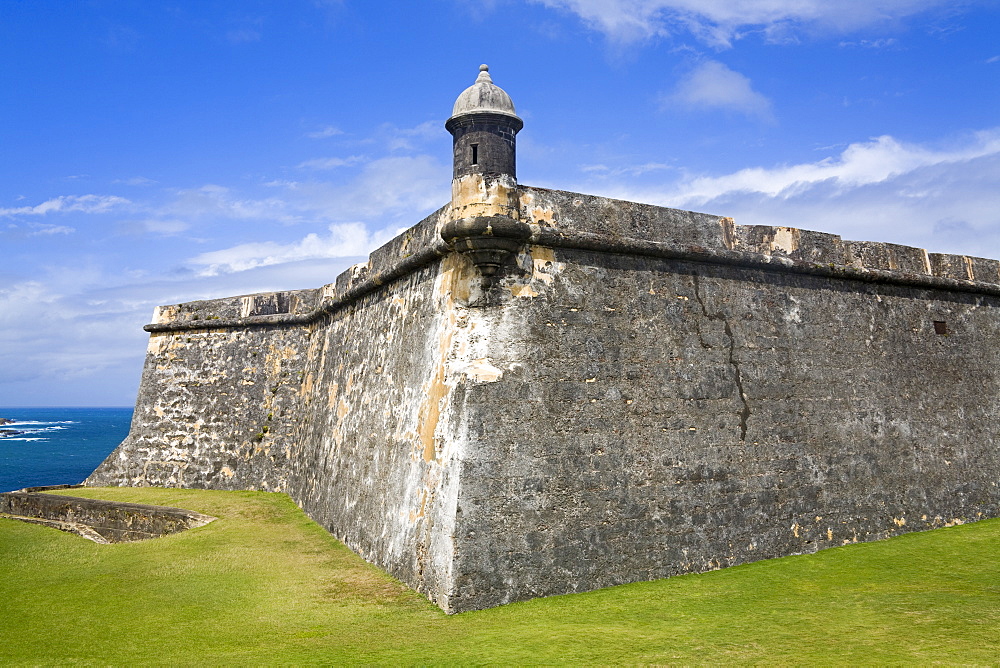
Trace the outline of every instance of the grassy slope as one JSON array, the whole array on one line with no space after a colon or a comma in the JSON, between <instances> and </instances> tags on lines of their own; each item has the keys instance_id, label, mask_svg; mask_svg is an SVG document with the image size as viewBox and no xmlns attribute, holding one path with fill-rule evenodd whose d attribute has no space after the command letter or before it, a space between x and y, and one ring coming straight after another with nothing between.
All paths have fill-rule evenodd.
<instances>
[{"instance_id":1,"label":"grassy slope","mask_svg":"<svg viewBox=\"0 0 1000 668\"><path fill-rule=\"evenodd\" d=\"M128 663L496 663L879 663L900 662L997 663L1000 653L1000 519L701 574L533 601L449 617L420 597L354 555L301 513L285 496L275 494L152 489L85 489L80 495L185 507L221 518L206 527L148 542L103 546L47 528L0 519L0 662L5 664Z\"/></svg>"}]
</instances>

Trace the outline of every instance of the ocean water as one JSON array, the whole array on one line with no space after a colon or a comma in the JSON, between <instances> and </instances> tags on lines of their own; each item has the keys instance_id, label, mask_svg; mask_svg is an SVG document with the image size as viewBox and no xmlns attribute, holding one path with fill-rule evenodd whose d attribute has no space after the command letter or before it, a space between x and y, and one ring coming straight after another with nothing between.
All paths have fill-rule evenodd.
<instances>
[{"instance_id":1,"label":"ocean water","mask_svg":"<svg viewBox=\"0 0 1000 668\"><path fill-rule=\"evenodd\" d=\"M12 424L0 425L0 430L16 430L24 433L20 435L0 437L0 492L35 486L79 483L90 474L107 455L128 435L133 408L0 408L0 417L14 420Z\"/></svg>"}]
</instances>

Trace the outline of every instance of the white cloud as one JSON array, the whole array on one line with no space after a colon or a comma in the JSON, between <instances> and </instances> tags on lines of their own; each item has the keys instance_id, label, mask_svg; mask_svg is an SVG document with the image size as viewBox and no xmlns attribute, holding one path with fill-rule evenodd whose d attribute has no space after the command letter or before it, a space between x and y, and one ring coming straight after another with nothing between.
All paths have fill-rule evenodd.
<instances>
[{"instance_id":1,"label":"white cloud","mask_svg":"<svg viewBox=\"0 0 1000 668\"><path fill-rule=\"evenodd\" d=\"M174 200L156 208L154 218L174 220L252 220L285 224L345 222L355 220L382 220L394 216L405 216L408 225L417 222L413 217L423 215L444 204L449 197L450 167L427 155L389 156L364 163L356 174L348 180L269 181L262 184L275 194L268 197L251 197L224 186L209 184L196 188L176 191Z\"/></svg>"},{"instance_id":2,"label":"white cloud","mask_svg":"<svg viewBox=\"0 0 1000 668\"><path fill-rule=\"evenodd\" d=\"M279 197L255 198L241 196L230 188L214 184L207 184L198 188L178 190L174 201L167 205L159 208L158 212L163 218L181 219L215 218L237 220L261 220L285 223L302 222L302 216L291 208L286 200Z\"/></svg>"},{"instance_id":3,"label":"white cloud","mask_svg":"<svg viewBox=\"0 0 1000 668\"><path fill-rule=\"evenodd\" d=\"M848 239L884 241L920 246L934 252L949 252L1000 258L1000 210L996 205L996 194L1000 189L1000 126L935 146L911 144L886 136L852 144L838 154L815 162L784 166L747 168L725 175L690 175L668 185L639 187L624 180L613 186L600 187L604 195L734 217L737 223L786 226L839 234Z\"/></svg>"},{"instance_id":4,"label":"white cloud","mask_svg":"<svg viewBox=\"0 0 1000 668\"><path fill-rule=\"evenodd\" d=\"M581 171L603 177L611 178L621 176L639 176L650 172L671 169L670 165L663 163L649 163L621 166L613 168L603 164L584 165L580 167Z\"/></svg>"},{"instance_id":5,"label":"white cloud","mask_svg":"<svg viewBox=\"0 0 1000 668\"><path fill-rule=\"evenodd\" d=\"M306 133L306 137L317 139L327 138L338 135L344 134L343 131L336 127L331 125L327 125L320 129L312 132Z\"/></svg>"},{"instance_id":6,"label":"white cloud","mask_svg":"<svg viewBox=\"0 0 1000 668\"><path fill-rule=\"evenodd\" d=\"M398 231L384 230L380 233L371 235L362 223L332 224L328 228L329 235L321 236L312 232L294 243L259 242L242 244L230 248L203 253L191 259L189 263L197 268L198 274L202 276L214 276L219 274L243 271L259 267L313 259L352 257L366 255L378 245L392 238Z\"/></svg>"},{"instance_id":7,"label":"white cloud","mask_svg":"<svg viewBox=\"0 0 1000 668\"><path fill-rule=\"evenodd\" d=\"M987 64L991 64L995 63L1000 62L1000 55L998 55L990 58L985 61Z\"/></svg>"},{"instance_id":8,"label":"white cloud","mask_svg":"<svg viewBox=\"0 0 1000 668\"><path fill-rule=\"evenodd\" d=\"M355 155L344 158L335 157L323 158L317 158L301 162L297 166L298 168L316 170L325 170L354 165L364 160L364 156Z\"/></svg>"},{"instance_id":9,"label":"white cloud","mask_svg":"<svg viewBox=\"0 0 1000 668\"><path fill-rule=\"evenodd\" d=\"M895 46L898 44L898 40L894 38L881 38L872 40L864 39L857 41L843 41L839 43L839 46L844 47L855 47L877 49L887 48Z\"/></svg>"},{"instance_id":10,"label":"white cloud","mask_svg":"<svg viewBox=\"0 0 1000 668\"><path fill-rule=\"evenodd\" d=\"M134 186L148 186L156 184L157 181L142 176L130 177L132 178L114 180L113 183Z\"/></svg>"},{"instance_id":11,"label":"white cloud","mask_svg":"<svg viewBox=\"0 0 1000 668\"><path fill-rule=\"evenodd\" d=\"M404 216L406 225L416 223L414 216L423 215L446 203L450 197L450 175L451 167L427 155L385 157L366 163L356 177L346 182L322 181L300 181L283 194L288 207L295 211L297 216L319 221L372 220L384 219L388 216Z\"/></svg>"},{"instance_id":12,"label":"white cloud","mask_svg":"<svg viewBox=\"0 0 1000 668\"><path fill-rule=\"evenodd\" d=\"M4 381L0 390L0 405L44 405L50 402L53 393L61 394L63 401L71 400L78 405L124 404L135 386L141 366L144 336L141 327L146 316L116 300L98 303L80 299L81 283L93 290L92 277L85 271L68 279L55 276L20 282L0 288L0 364Z\"/></svg>"},{"instance_id":13,"label":"white cloud","mask_svg":"<svg viewBox=\"0 0 1000 668\"><path fill-rule=\"evenodd\" d=\"M443 121L425 121L413 128L399 128L389 125L382 126L382 132L386 135L388 148L392 151L409 150L411 151L430 140L440 139L445 133Z\"/></svg>"},{"instance_id":14,"label":"white cloud","mask_svg":"<svg viewBox=\"0 0 1000 668\"><path fill-rule=\"evenodd\" d=\"M273 179L262 183L263 186L273 188L275 187L293 189L298 188L299 182L285 179Z\"/></svg>"},{"instance_id":15,"label":"white cloud","mask_svg":"<svg viewBox=\"0 0 1000 668\"><path fill-rule=\"evenodd\" d=\"M151 218L150 219L127 221L122 224L125 229L134 233L150 234L163 237L174 236L186 231L191 227L190 223L182 220L164 218L163 219Z\"/></svg>"},{"instance_id":16,"label":"white cloud","mask_svg":"<svg viewBox=\"0 0 1000 668\"><path fill-rule=\"evenodd\" d=\"M150 278L141 275L109 274L91 264L41 268L30 280L0 282L0 384L0 406L55 405L127 405L133 402L143 362L148 335L142 330L157 305L285 289L317 287L333 281L353 261L324 259L292 262L214 276L200 276L193 272Z\"/></svg>"},{"instance_id":17,"label":"white cloud","mask_svg":"<svg viewBox=\"0 0 1000 668\"><path fill-rule=\"evenodd\" d=\"M754 90L748 78L717 61L709 61L700 64L681 80L673 92L661 98L661 106L665 108L678 107L690 109L724 109L734 111L769 121L772 117L770 100L762 94Z\"/></svg>"},{"instance_id":18,"label":"white cloud","mask_svg":"<svg viewBox=\"0 0 1000 668\"><path fill-rule=\"evenodd\" d=\"M825 184L841 190L879 183L923 167L964 162L1000 153L1000 128L975 133L961 145L937 150L917 145L903 143L890 136L882 136L867 142L850 144L838 157L829 157L817 162L770 168L749 168L725 176L688 178L670 197L687 205L704 203L730 193L760 193L770 197L785 198L791 197L819 184Z\"/></svg>"},{"instance_id":19,"label":"white cloud","mask_svg":"<svg viewBox=\"0 0 1000 668\"><path fill-rule=\"evenodd\" d=\"M827 0L534 0L550 7L565 9L576 14L594 29L604 33L614 41L627 42L676 33L683 30L690 31L704 41L725 47L748 30L762 30L776 35L800 27L838 33L881 24L910 16L930 9L952 5L951 0L840 0L834 3Z\"/></svg>"},{"instance_id":20,"label":"white cloud","mask_svg":"<svg viewBox=\"0 0 1000 668\"><path fill-rule=\"evenodd\" d=\"M49 236L59 234L71 234L76 231L75 228L64 226L39 223L29 223L29 226L33 231L29 233L29 236Z\"/></svg>"},{"instance_id":21,"label":"white cloud","mask_svg":"<svg viewBox=\"0 0 1000 668\"><path fill-rule=\"evenodd\" d=\"M116 196L87 194L79 196L61 196L53 198L34 206L29 206L9 208L0 208L0 215L8 216L25 215L45 215L51 213L80 212L85 213L104 213L125 207L131 204L129 200Z\"/></svg>"},{"instance_id":22,"label":"white cloud","mask_svg":"<svg viewBox=\"0 0 1000 668\"><path fill-rule=\"evenodd\" d=\"M358 175L347 183L323 181L269 182L265 185L278 191L274 198L246 198L228 188L212 184L179 192L177 199L161 210L162 217L136 222L143 230L165 234L183 231L190 220L215 218L272 222L314 224L322 221L328 230L324 234L311 233L291 242L272 239L240 244L199 254L185 264L200 276L215 276L275 265L289 264L308 260L363 256L427 213L448 202L449 167L428 155L385 157L365 164ZM378 227L358 221L379 221Z\"/></svg>"},{"instance_id":23,"label":"white cloud","mask_svg":"<svg viewBox=\"0 0 1000 668\"><path fill-rule=\"evenodd\" d=\"M367 156L339 158L351 164L332 174L314 170L281 174L244 181L237 185L210 183L196 187L140 189L131 199L113 195L66 195L41 201L11 198L12 207L0 209L0 233L20 243L31 234L61 235L75 227L80 246L69 256L49 255L46 264L37 263L38 239L7 246L0 283L0 404L120 405L132 401L142 365L146 336L142 329L156 305L283 289L312 288L334 281L339 273L404 228L449 201L451 162L405 149L446 134L438 122L400 129L390 125L380 126L369 140L355 142ZM114 239L135 233L158 237L154 242ZM139 177L120 181L119 188L149 184Z\"/></svg>"},{"instance_id":24,"label":"white cloud","mask_svg":"<svg viewBox=\"0 0 1000 668\"><path fill-rule=\"evenodd\" d=\"M126 405L134 401L148 335L142 330L157 305L284 289L313 288L331 282L353 261L333 259L295 261L233 273L205 276L194 272L149 278L106 273L93 265L42 268L32 279L0 283L0 387L0 406L46 405ZM368 238L372 244L379 242L377 235Z\"/></svg>"}]
</instances>

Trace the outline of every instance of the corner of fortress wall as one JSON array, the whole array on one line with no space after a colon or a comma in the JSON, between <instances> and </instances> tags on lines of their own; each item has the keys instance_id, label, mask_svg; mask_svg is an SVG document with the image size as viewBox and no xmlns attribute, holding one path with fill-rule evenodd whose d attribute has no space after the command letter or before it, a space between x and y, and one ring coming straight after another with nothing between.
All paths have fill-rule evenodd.
<instances>
[{"instance_id":1,"label":"corner of fortress wall","mask_svg":"<svg viewBox=\"0 0 1000 668\"><path fill-rule=\"evenodd\" d=\"M360 555L407 582L449 612L715 568L1000 515L997 394L1000 390L1000 263L784 227L740 226L727 218L554 190L516 186L503 205L531 227L531 238L485 289L472 262L443 243L439 230L456 212L445 206L322 288L188 303L157 308L131 433L88 480L87 484L154 485L283 491Z\"/></svg>"}]
</instances>

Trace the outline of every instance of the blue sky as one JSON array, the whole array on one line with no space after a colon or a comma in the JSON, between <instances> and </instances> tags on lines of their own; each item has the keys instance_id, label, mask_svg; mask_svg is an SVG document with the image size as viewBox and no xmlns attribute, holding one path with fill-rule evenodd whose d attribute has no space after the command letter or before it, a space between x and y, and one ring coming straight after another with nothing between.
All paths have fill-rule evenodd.
<instances>
[{"instance_id":1,"label":"blue sky","mask_svg":"<svg viewBox=\"0 0 1000 668\"><path fill-rule=\"evenodd\" d=\"M741 224L787 225L950 252L1000 257L1000 2L947 0L431 0L400 2L347 0L219 1L5 0L0 12L0 406L132 404L145 351L145 325L155 305L267 290L321 286L397 232L448 201L451 139L442 127L455 98L488 62L495 82L510 93L525 124L518 143L518 173L521 183L593 193L732 216Z\"/></svg>"}]
</instances>

